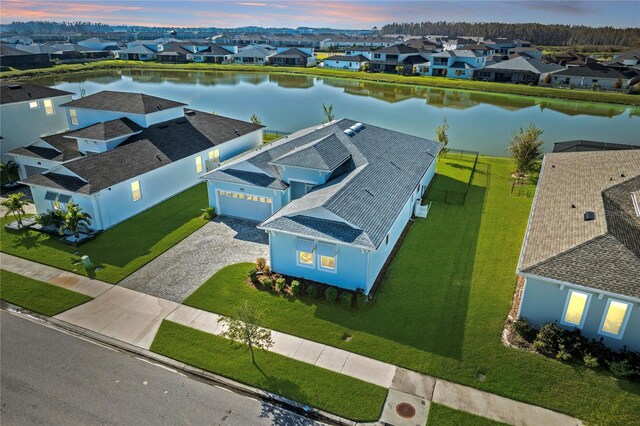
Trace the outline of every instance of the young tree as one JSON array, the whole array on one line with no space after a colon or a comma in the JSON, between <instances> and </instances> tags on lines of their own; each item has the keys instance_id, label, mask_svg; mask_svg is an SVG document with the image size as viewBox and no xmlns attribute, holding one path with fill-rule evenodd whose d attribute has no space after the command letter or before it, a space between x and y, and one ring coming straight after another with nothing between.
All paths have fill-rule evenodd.
<instances>
[{"instance_id":1,"label":"young tree","mask_svg":"<svg viewBox=\"0 0 640 426\"><path fill-rule=\"evenodd\" d=\"M234 318L226 317L221 317L218 321L227 325L228 329L220 335L229 339L242 347L244 347L250 351L252 364L255 364L254 348L269 349L273 344L273 342L270 330L262 328L257 325L260 321L260 313L246 301L235 312Z\"/></svg>"},{"instance_id":2,"label":"young tree","mask_svg":"<svg viewBox=\"0 0 640 426\"><path fill-rule=\"evenodd\" d=\"M250 119L253 124L261 125L262 123L260 117L258 116L255 113L251 115Z\"/></svg>"},{"instance_id":3,"label":"young tree","mask_svg":"<svg viewBox=\"0 0 640 426\"><path fill-rule=\"evenodd\" d=\"M66 230L70 231L78 240L79 237L79 232L80 226L84 225L88 227L91 222L91 216L87 213L82 211L82 209L76 204L71 202L67 205L67 209L64 222L60 228L60 234L64 234Z\"/></svg>"},{"instance_id":4,"label":"young tree","mask_svg":"<svg viewBox=\"0 0 640 426\"><path fill-rule=\"evenodd\" d=\"M447 147L449 140L447 133L449 128L447 117L445 116L441 125L436 128L436 141L443 143L443 147L439 154L444 154L448 151Z\"/></svg>"},{"instance_id":5,"label":"young tree","mask_svg":"<svg viewBox=\"0 0 640 426\"><path fill-rule=\"evenodd\" d=\"M521 179L525 177L527 173L533 170L536 166L541 157L542 159L544 142L541 138L543 131L535 126L532 122L526 129L520 128L518 132L514 132L512 139L507 149L510 153L511 157L515 164L516 170L516 175Z\"/></svg>"},{"instance_id":6,"label":"young tree","mask_svg":"<svg viewBox=\"0 0 640 426\"><path fill-rule=\"evenodd\" d=\"M331 104L327 107L323 102L323 111L326 117L323 123L328 123L334 120L333 109L333 105Z\"/></svg>"},{"instance_id":7,"label":"young tree","mask_svg":"<svg viewBox=\"0 0 640 426\"><path fill-rule=\"evenodd\" d=\"M20 192L9 195L7 199L1 202L0 204L8 210L5 214L5 217L9 216L10 214L14 216L18 223L19 227L23 227L22 218L25 214L24 208L28 203L24 199L25 195Z\"/></svg>"},{"instance_id":8,"label":"young tree","mask_svg":"<svg viewBox=\"0 0 640 426\"><path fill-rule=\"evenodd\" d=\"M18 173L19 167L15 161L11 160L5 163L0 163L0 169L5 175L10 183L13 183L18 177Z\"/></svg>"},{"instance_id":9,"label":"young tree","mask_svg":"<svg viewBox=\"0 0 640 426\"><path fill-rule=\"evenodd\" d=\"M623 85L623 83L622 79L618 79L614 84L614 88L617 89L621 89Z\"/></svg>"}]
</instances>

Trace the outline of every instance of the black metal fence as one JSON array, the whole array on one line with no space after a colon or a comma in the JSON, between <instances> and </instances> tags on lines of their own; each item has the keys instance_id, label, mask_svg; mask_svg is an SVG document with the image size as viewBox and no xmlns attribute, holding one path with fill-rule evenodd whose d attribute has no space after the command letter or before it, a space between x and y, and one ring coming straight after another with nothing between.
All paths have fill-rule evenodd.
<instances>
[{"instance_id":1,"label":"black metal fence","mask_svg":"<svg viewBox=\"0 0 640 426\"><path fill-rule=\"evenodd\" d=\"M479 152L466 150L454 149L449 149L440 155L444 158L454 159L472 162L471 170L468 179L463 188L458 189L442 188L438 188L438 175L435 176L425 194L424 201L434 201L443 202L447 204L451 204L464 205L478 164Z\"/></svg>"}]
</instances>

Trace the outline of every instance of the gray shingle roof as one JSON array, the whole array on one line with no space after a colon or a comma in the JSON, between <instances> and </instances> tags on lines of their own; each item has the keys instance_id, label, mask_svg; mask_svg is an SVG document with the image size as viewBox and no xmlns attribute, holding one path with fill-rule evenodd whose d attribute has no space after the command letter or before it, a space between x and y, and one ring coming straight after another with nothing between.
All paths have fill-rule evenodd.
<instances>
[{"instance_id":1,"label":"gray shingle roof","mask_svg":"<svg viewBox=\"0 0 640 426\"><path fill-rule=\"evenodd\" d=\"M289 49L276 54L271 58L295 58L302 57L307 58L311 56L303 51L302 51L297 48L291 48Z\"/></svg>"},{"instance_id":2,"label":"gray shingle roof","mask_svg":"<svg viewBox=\"0 0 640 426\"><path fill-rule=\"evenodd\" d=\"M631 77L628 76L615 69L607 67L598 63L588 63L585 65L573 66L558 72L554 75L563 76L591 77L604 78L627 79Z\"/></svg>"},{"instance_id":3,"label":"gray shingle roof","mask_svg":"<svg viewBox=\"0 0 640 426\"><path fill-rule=\"evenodd\" d=\"M518 57L486 66L485 69L490 70L504 70L529 71L538 74L563 70L566 68L558 64L550 63L550 64L538 59L527 59L518 55Z\"/></svg>"},{"instance_id":4,"label":"gray shingle roof","mask_svg":"<svg viewBox=\"0 0 640 426\"><path fill-rule=\"evenodd\" d=\"M78 130L72 131L67 133L66 136L76 138L104 141L132 134L141 131L143 128L126 117L95 124Z\"/></svg>"},{"instance_id":5,"label":"gray shingle roof","mask_svg":"<svg viewBox=\"0 0 640 426\"><path fill-rule=\"evenodd\" d=\"M10 83L2 82L0 85L0 104L4 105L18 102L29 101L46 98L50 98L69 95L73 95L70 92L38 85L26 83Z\"/></svg>"},{"instance_id":6,"label":"gray shingle roof","mask_svg":"<svg viewBox=\"0 0 640 426\"><path fill-rule=\"evenodd\" d=\"M83 156L80 152L76 140L64 137L70 132L65 132L57 134L43 137L41 139L54 148L43 147L33 144L26 147L20 147L9 152L13 154L45 159L59 162L63 162L79 158Z\"/></svg>"},{"instance_id":7,"label":"gray shingle roof","mask_svg":"<svg viewBox=\"0 0 640 426\"><path fill-rule=\"evenodd\" d=\"M73 107L100 110L139 114L147 114L175 107L186 106L186 104L141 93L137 93L110 91L102 91L97 93L68 102L61 105L67 107Z\"/></svg>"},{"instance_id":8,"label":"gray shingle roof","mask_svg":"<svg viewBox=\"0 0 640 426\"><path fill-rule=\"evenodd\" d=\"M327 61L339 61L360 62L364 62L369 61L371 60L367 58L360 54L352 56L342 55L336 55L328 57L323 60Z\"/></svg>"},{"instance_id":9,"label":"gray shingle roof","mask_svg":"<svg viewBox=\"0 0 640 426\"><path fill-rule=\"evenodd\" d=\"M295 149L271 162L271 164L283 166L292 166L312 169L324 171L332 171L351 157L351 153L334 134L331 134L302 147Z\"/></svg>"},{"instance_id":10,"label":"gray shingle roof","mask_svg":"<svg viewBox=\"0 0 640 426\"><path fill-rule=\"evenodd\" d=\"M394 54L406 54L415 53L415 54L419 53L419 50L413 47L409 46L405 44L397 44L399 45L394 45L377 50L375 53Z\"/></svg>"},{"instance_id":11,"label":"gray shingle roof","mask_svg":"<svg viewBox=\"0 0 640 426\"><path fill-rule=\"evenodd\" d=\"M207 174L207 178L213 180L224 182L234 183L244 185L248 185L280 190L286 189L288 186L285 182L277 178L266 175L262 173L251 172L243 170L229 169L220 169Z\"/></svg>"},{"instance_id":12,"label":"gray shingle roof","mask_svg":"<svg viewBox=\"0 0 640 426\"><path fill-rule=\"evenodd\" d=\"M357 244L373 249L377 248L384 239L396 218L428 168L432 164L441 148L441 143L366 124L363 130L351 137L342 132L357 122L345 119L318 128L305 129L243 158L225 168L234 168L235 164L242 162L263 172L267 176L280 179L279 173L273 162L291 152L302 152L312 143L327 137L334 143L339 142L351 157L346 163L348 167L340 167L341 173L302 197L289 203L274 215L261 224L260 228L282 230L303 235L319 237L317 233L348 243L353 243L346 234L340 239L345 224L358 232ZM309 219L314 215L308 211L319 208L323 209L329 217L336 217L336 221L321 222ZM326 228L334 223L340 223L340 232L329 233ZM205 175L208 179L215 175Z\"/></svg>"},{"instance_id":13,"label":"gray shingle roof","mask_svg":"<svg viewBox=\"0 0 640 426\"><path fill-rule=\"evenodd\" d=\"M552 153L545 156L518 268L520 272L551 278L634 297L638 297L639 291L628 291L631 287L636 288L640 285L637 272L640 267L640 257L632 251L633 243L617 239L620 235L610 222L620 215L612 204L606 201L611 188L619 184L628 191L640 185L640 150L615 150L617 151ZM640 222L629 221L626 233L640 232ZM584 214L587 210L595 213L595 220L585 221Z\"/></svg>"}]
</instances>

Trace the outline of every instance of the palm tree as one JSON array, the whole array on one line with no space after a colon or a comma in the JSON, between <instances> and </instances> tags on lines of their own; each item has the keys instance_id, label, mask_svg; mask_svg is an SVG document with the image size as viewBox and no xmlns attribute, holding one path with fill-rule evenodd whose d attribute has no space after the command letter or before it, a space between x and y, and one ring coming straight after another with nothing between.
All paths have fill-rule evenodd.
<instances>
[{"instance_id":1,"label":"palm tree","mask_svg":"<svg viewBox=\"0 0 640 426\"><path fill-rule=\"evenodd\" d=\"M15 161L9 160L8 162L4 163L0 163L0 170L6 175L9 182L9 183L13 183L16 179L15 178L18 174L19 167Z\"/></svg>"},{"instance_id":2,"label":"palm tree","mask_svg":"<svg viewBox=\"0 0 640 426\"><path fill-rule=\"evenodd\" d=\"M0 204L7 209L5 216L6 217L11 214L12 214L18 223L19 227L23 226L22 220L22 216L25 215L24 207L28 204L24 199L24 194L20 192L9 195L7 199L1 202Z\"/></svg>"},{"instance_id":3,"label":"palm tree","mask_svg":"<svg viewBox=\"0 0 640 426\"><path fill-rule=\"evenodd\" d=\"M75 237L77 240L79 237L79 229L81 225L89 226L91 222L91 216L87 213L82 211L80 207L76 204L71 202L67 205L67 209L64 222L60 228L60 234L63 235L66 230L70 231Z\"/></svg>"},{"instance_id":4,"label":"palm tree","mask_svg":"<svg viewBox=\"0 0 640 426\"><path fill-rule=\"evenodd\" d=\"M326 117L325 121L322 122L324 123L328 123L334 120L333 109L333 105L331 104L327 107L323 102L323 110Z\"/></svg>"},{"instance_id":5,"label":"palm tree","mask_svg":"<svg viewBox=\"0 0 640 426\"><path fill-rule=\"evenodd\" d=\"M256 114L255 113L251 115L250 119L253 124L261 125L262 123L260 117Z\"/></svg>"}]
</instances>

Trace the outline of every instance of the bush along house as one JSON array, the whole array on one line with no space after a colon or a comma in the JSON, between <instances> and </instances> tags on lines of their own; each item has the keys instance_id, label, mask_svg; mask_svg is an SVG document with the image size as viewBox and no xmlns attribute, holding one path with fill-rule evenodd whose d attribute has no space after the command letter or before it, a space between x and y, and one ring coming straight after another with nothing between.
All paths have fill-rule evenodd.
<instances>
[{"instance_id":1,"label":"bush along house","mask_svg":"<svg viewBox=\"0 0 640 426\"><path fill-rule=\"evenodd\" d=\"M441 143L342 118L322 126L301 130L281 140L244 155L203 176L208 183L209 203L220 214L262 222L257 227L269 233L270 261L274 272L368 293L415 210L419 209L421 196L434 175L437 156L442 147Z\"/></svg>"}]
</instances>

